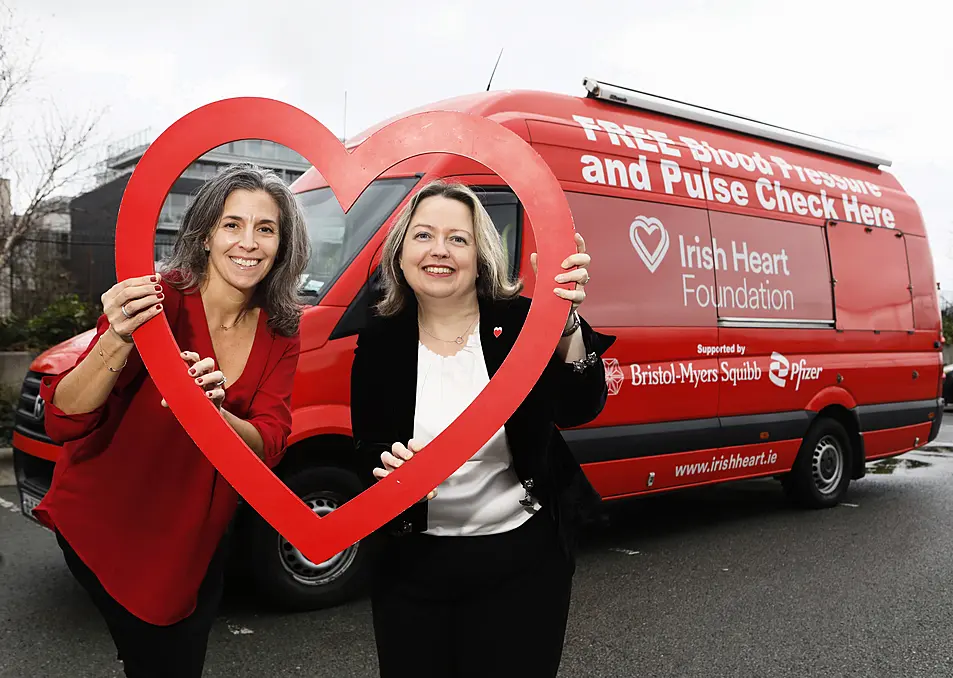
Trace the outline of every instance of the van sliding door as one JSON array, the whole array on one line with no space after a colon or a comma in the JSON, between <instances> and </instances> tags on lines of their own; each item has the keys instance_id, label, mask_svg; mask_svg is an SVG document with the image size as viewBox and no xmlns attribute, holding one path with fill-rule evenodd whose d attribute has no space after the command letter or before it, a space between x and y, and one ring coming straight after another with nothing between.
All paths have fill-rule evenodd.
<instances>
[{"instance_id":1,"label":"van sliding door","mask_svg":"<svg viewBox=\"0 0 953 678\"><path fill-rule=\"evenodd\" d=\"M685 286L710 287L714 281L712 269L688 263L690 251L711 249L707 212L703 209L577 192L566 192L577 230L582 234L593 261L591 282L585 286L587 298L579 313L595 328L604 328L618 339L605 356L609 395L596 432L567 431L566 438L579 461L596 465L588 471L602 494L608 497L648 486L644 467L629 465L633 458L675 454L717 445L718 434L717 409L718 380L717 359L712 353L718 334L715 309L684 295ZM657 484L674 485L670 467L659 463Z\"/></svg>"},{"instance_id":2,"label":"van sliding door","mask_svg":"<svg viewBox=\"0 0 953 678\"><path fill-rule=\"evenodd\" d=\"M823 226L710 211L713 244L718 256L713 295L718 307L720 343L732 348L721 364L723 378L720 383L719 412L727 446L767 446L763 451L791 456L797 445L786 442L800 438L808 426L804 408L821 383L807 378L822 374L814 369L821 357L815 354L824 337L833 331L834 319L830 265Z\"/></svg>"}]
</instances>

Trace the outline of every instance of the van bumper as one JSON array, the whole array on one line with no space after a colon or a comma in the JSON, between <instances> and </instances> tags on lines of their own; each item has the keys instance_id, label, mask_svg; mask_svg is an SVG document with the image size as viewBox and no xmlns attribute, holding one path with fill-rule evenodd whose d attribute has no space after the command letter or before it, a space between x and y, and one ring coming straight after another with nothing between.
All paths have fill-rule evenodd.
<instances>
[{"instance_id":1,"label":"van bumper","mask_svg":"<svg viewBox=\"0 0 953 678\"><path fill-rule=\"evenodd\" d=\"M927 443L931 442L937 438L942 424L945 406L945 399L941 397L936 399L936 406L934 412L933 422Z\"/></svg>"}]
</instances>

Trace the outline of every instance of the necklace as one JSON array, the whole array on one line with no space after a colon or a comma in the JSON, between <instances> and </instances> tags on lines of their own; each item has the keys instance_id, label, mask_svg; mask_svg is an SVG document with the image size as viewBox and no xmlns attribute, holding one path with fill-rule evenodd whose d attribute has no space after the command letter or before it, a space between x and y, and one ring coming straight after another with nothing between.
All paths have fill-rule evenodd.
<instances>
[{"instance_id":1,"label":"necklace","mask_svg":"<svg viewBox=\"0 0 953 678\"><path fill-rule=\"evenodd\" d=\"M471 322L466 331L452 340L445 340L435 336L426 329L420 321L418 316L418 325L427 335L439 341L446 343L454 343L461 346L464 342L464 337L469 335L471 330L480 314L477 314Z\"/></svg>"},{"instance_id":2,"label":"necklace","mask_svg":"<svg viewBox=\"0 0 953 678\"><path fill-rule=\"evenodd\" d=\"M245 316L247 311L243 309L236 320L232 325L228 326L224 325L225 324L220 324L220 328L227 331L235 327L242 321Z\"/></svg>"}]
</instances>

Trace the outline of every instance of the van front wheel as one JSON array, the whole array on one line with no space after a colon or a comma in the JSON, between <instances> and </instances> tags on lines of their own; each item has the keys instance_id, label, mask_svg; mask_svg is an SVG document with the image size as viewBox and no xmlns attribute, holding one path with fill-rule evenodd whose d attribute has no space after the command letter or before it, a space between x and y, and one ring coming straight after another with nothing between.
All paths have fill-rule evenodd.
<instances>
[{"instance_id":1,"label":"van front wheel","mask_svg":"<svg viewBox=\"0 0 953 678\"><path fill-rule=\"evenodd\" d=\"M316 610L343 603L357 596L366 584L370 558L368 539L363 540L321 563L313 563L255 513L249 527L249 563L251 575L263 599L283 610L292 611ZM312 467L298 470L285 479L286 485L310 508L320 516L327 515L361 492L362 488L355 474L345 469L330 467Z\"/></svg>"},{"instance_id":2,"label":"van front wheel","mask_svg":"<svg viewBox=\"0 0 953 678\"><path fill-rule=\"evenodd\" d=\"M841 424L834 419L822 418L813 425L803 440L792 470L782 479L782 484L789 497L797 504L805 508L829 508L841 502L846 493L850 482L852 452L847 432Z\"/></svg>"}]
</instances>

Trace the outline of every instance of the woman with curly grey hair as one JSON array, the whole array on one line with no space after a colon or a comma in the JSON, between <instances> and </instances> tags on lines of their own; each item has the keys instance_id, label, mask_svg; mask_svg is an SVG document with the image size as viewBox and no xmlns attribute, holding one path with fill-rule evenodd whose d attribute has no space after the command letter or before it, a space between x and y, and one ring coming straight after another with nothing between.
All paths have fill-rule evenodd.
<instances>
[{"instance_id":1,"label":"woman with curly grey hair","mask_svg":"<svg viewBox=\"0 0 953 678\"><path fill-rule=\"evenodd\" d=\"M554 288L554 293L572 303L561 340L530 394L497 433L445 482L383 529L384 544L373 581L372 608L381 678L425 674L453 678L509 675L553 678L560 663L574 568L574 532L583 511L600 501L556 428L582 425L599 415L608 396L601 356L615 339L593 331L576 310L584 302L590 259L581 236L576 235L576 252L567 257L555 282L575 282L575 289ZM352 425L358 458L369 484L385 477L433 440L477 397L512 349L528 314L530 301L521 295L522 283L511 281L501 240L479 198L466 186L436 180L416 193L396 220L383 245L381 269L383 292L375 317L359 335L351 376Z\"/></svg>"},{"instance_id":2,"label":"woman with curly grey hair","mask_svg":"<svg viewBox=\"0 0 953 678\"><path fill-rule=\"evenodd\" d=\"M55 533L70 570L87 591L104 618L128 677L193 678L202 675L208 638L222 591L225 533L238 503L238 495L221 477L171 413L144 366L133 342L137 328L164 313L181 350L182 364L217 411L263 462L272 468L282 457L291 427L290 399L299 350L298 281L309 259L308 233L295 197L274 173L246 164L228 167L200 187L187 211L172 254L160 274L119 281L102 296L103 310L92 341L72 368L41 383L47 434L63 447L50 490L35 513Z\"/></svg>"}]
</instances>

